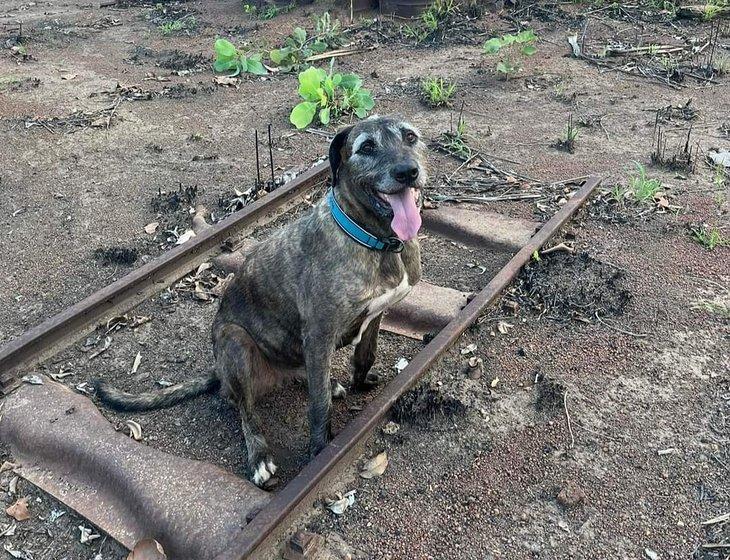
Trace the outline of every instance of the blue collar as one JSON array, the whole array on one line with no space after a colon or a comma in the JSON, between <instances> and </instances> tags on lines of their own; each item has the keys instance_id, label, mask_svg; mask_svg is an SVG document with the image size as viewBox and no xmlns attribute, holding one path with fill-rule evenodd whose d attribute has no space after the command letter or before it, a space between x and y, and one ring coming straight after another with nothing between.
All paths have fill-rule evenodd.
<instances>
[{"instance_id":1,"label":"blue collar","mask_svg":"<svg viewBox=\"0 0 730 560\"><path fill-rule=\"evenodd\" d=\"M351 238L360 244L372 250L381 251L386 251L398 253L402 251L404 247L403 242L396 237L379 238L371 234L361 227L344 212L336 200L334 194L334 190L330 189L328 196L328 202L332 217L340 228Z\"/></svg>"}]
</instances>

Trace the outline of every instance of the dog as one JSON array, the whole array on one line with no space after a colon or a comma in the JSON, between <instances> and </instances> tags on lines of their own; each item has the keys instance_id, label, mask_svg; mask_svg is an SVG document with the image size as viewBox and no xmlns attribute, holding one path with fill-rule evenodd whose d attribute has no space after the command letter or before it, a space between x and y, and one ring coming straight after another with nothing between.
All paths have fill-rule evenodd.
<instances>
[{"instance_id":1,"label":"dog","mask_svg":"<svg viewBox=\"0 0 730 560\"><path fill-rule=\"evenodd\" d=\"M310 458L315 456L330 442L332 397L344 396L345 388L330 379L330 362L336 349L352 344L353 388L365 391L380 382L380 375L370 371L376 357L378 332L383 312L406 296L421 277L420 250L417 234L421 224L421 194L427 180L424 159L424 145L416 128L396 117L372 117L340 130L331 142L329 153L333 189L305 214L250 250L222 297L212 328L215 368L209 375L156 391L135 395L117 390L101 381L95 381L96 393L103 404L120 411L145 411L167 407L217 389L240 410L251 481L263 488L277 471L253 404L261 392L303 366L308 384L310 441Z\"/></svg>"}]
</instances>

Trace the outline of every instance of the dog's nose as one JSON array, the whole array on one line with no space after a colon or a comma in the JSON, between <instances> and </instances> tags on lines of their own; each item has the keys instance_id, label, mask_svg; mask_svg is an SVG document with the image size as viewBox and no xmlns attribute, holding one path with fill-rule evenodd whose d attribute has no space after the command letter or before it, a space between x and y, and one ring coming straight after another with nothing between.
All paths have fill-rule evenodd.
<instances>
[{"instance_id":1,"label":"dog's nose","mask_svg":"<svg viewBox=\"0 0 730 560\"><path fill-rule=\"evenodd\" d=\"M418 177L419 173L418 166L411 162L394 165L392 171L392 175L395 180L400 183L405 184L412 182Z\"/></svg>"}]
</instances>

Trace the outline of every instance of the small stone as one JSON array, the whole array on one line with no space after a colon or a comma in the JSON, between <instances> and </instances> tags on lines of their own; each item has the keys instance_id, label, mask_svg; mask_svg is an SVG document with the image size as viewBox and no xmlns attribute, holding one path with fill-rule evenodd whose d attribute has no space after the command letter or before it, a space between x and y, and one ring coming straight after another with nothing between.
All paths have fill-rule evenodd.
<instances>
[{"instance_id":1,"label":"small stone","mask_svg":"<svg viewBox=\"0 0 730 560\"><path fill-rule=\"evenodd\" d=\"M646 557L650 559L651 560L659 560L659 556L656 552L651 549L647 548L644 549L644 550Z\"/></svg>"},{"instance_id":2,"label":"small stone","mask_svg":"<svg viewBox=\"0 0 730 560\"><path fill-rule=\"evenodd\" d=\"M558 502L565 507L574 507L582 503L586 498L585 492L574 482L569 482L559 491L557 498Z\"/></svg>"}]
</instances>

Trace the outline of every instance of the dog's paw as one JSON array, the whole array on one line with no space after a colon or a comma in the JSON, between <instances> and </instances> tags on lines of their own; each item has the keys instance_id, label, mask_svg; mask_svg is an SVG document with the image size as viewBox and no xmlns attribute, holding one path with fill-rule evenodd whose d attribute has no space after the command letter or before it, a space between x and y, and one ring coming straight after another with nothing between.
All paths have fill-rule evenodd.
<instances>
[{"instance_id":1,"label":"dog's paw","mask_svg":"<svg viewBox=\"0 0 730 560\"><path fill-rule=\"evenodd\" d=\"M252 478L253 483L262 488L270 486L272 481L274 480L273 477L277 470L277 466L269 459L259 461L254 471Z\"/></svg>"},{"instance_id":2,"label":"dog's paw","mask_svg":"<svg viewBox=\"0 0 730 560\"><path fill-rule=\"evenodd\" d=\"M332 381L332 397L335 399L344 399L347 394L345 387L337 381Z\"/></svg>"},{"instance_id":3,"label":"dog's paw","mask_svg":"<svg viewBox=\"0 0 730 560\"><path fill-rule=\"evenodd\" d=\"M355 388L360 391L366 391L371 389L377 386L383 381L383 377L378 373L373 371L369 371L365 376L363 380L355 382Z\"/></svg>"}]
</instances>

